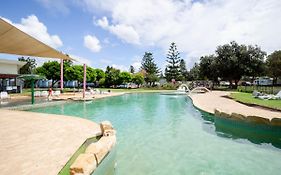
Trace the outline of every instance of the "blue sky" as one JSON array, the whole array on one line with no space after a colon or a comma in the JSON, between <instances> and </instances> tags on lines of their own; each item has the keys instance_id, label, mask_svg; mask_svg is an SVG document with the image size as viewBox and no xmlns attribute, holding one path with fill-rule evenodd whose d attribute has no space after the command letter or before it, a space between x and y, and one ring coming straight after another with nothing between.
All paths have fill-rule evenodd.
<instances>
[{"instance_id":1,"label":"blue sky","mask_svg":"<svg viewBox=\"0 0 281 175\"><path fill-rule=\"evenodd\" d=\"M207 0L203 1L181 0L68 0L28 0L24 1L12 0L2 2L0 9L0 16L8 20L29 34L59 50L69 54L77 59L94 67L103 68L108 65L112 66L125 70L131 65L139 68L141 59L145 51L153 52L155 60L160 68L164 68L167 50L171 42L176 42L182 58L186 60L189 69L198 60L200 56L213 53L217 45L224 44L232 40L245 44L257 44L268 53L281 48L281 35L280 31L281 23L281 2L278 0L270 0L266 1L258 0L230 0L226 1L220 0ZM18 56L5 55L1 54L0 58L10 58L14 59ZM41 64L46 59L38 59Z\"/></svg>"}]
</instances>

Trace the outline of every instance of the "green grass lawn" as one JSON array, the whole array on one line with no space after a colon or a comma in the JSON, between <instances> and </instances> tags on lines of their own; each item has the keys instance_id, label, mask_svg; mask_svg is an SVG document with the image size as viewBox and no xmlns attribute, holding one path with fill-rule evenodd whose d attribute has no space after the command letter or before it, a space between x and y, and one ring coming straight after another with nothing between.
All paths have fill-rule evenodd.
<instances>
[{"instance_id":1,"label":"green grass lawn","mask_svg":"<svg viewBox=\"0 0 281 175\"><path fill-rule=\"evenodd\" d=\"M248 104L253 104L266 107L270 107L269 108L281 110L281 100L264 100L256 98L253 97L251 93L234 92L236 93L231 93L230 97L231 97L237 101Z\"/></svg>"}]
</instances>

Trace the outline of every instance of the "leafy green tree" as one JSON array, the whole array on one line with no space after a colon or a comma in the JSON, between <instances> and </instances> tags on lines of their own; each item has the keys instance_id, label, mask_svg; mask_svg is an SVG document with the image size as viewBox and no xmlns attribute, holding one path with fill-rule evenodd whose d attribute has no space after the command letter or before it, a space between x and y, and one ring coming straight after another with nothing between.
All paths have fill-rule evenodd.
<instances>
[{"instance_id":1,"label":"leafy green tree","mask_svg":"<svg viewBox=\"0 0 281 175\"><path fill-rule=\"evenodd\" d=\"M84 76L83 71L84 73L84 69L82 65L74 65L72 66L67 68L65 72L66 78L69 80L78 81L78 86L80 86L80 85L83 81Z\"/></svg>"},{"instance_id":2,"label":"leafy green tree","mask_svg":"<svg viewBox=\"0 0 281 175\"><path fill-rule=\"evenodd\" d=\"M64 81L68 81L69 80L66 75L66 70L73 65L73 62L70 60L64 60L63 63L63 69Z\"/></svg>"},{"instance_id":3,"label":"leafy green tree","mask_svg":"<svg viewBox=\"0 0 281 175\"><path fill-rule=\"evenodd\" d=\"M97 77L97 73L96 73L95 69L91 68L93 67L88 67L88 65L86 71L86 76L87 82L95 82Z\"/></svg>"},{"instance_id":4,"label":"leafy green tree","mask_svg":"<svg viewBox=\"0 0 281 175\"><path fill-rule=\"evenodd\" d=\"M141 68L145 75L144 78L146 83L151 86L152 85L158 80L158 76L159 70L155 62L154 61L153 54L150 52L145 52L145 53L142 60L142 64Z\"/></svg>"},{"instance_id":5,"label":"leafy green tree","mask_svg":"<svg viewBox=\"0 0 281 175\"><path fill-rule=\"evenodd\" d=\"M135 73L135 69L131 64L130 69L130 73L134 74Z\"/></svg>"},{"instance_id":6,"label":"leafy green tree","mask_svg":"<svg viewBox=\"0 0 281 175\"><path fill-rule=\"evenodd\" d=\"M105 77L104 77L98 80L98 86L100 87L104 87L105 85Z\"/></svg>"},{"instance_id":7,"label":"leafy green tree","mask_svg":"<svg viewBox=\"0 0 281 175\"><path fill-rule=\"evenodd\" d=\"M34 72L36 68L36 60L34 59L29 58L31 57L23 58L25 57L21 57L17 59L19 60L18 61L26 62L26 64L22 66L19 70L19 74L30 74L34 73ZM24 83L24 87L26 87L26 88L31 86L31 80L25 80Z\"/></svg>"},{"instance_id":8,"label":"leafy green tree","mask_svg":"<svg viewBox=\"0 0 281 175\"><path fill-rule=\"evenodd\" d=\"M185 81L187 80L188 72L186 66L186 64L183 58L182 60L181 58L180 62L180 66L179 64L180 70L180 80Z\"/></svg>"},{"instance_id":9,"label":"leafy green tree","mask_svg":"<svg viewBox=\"0 0 281 175\"><path fill-rule=\"evenodd\" d=\"M97 75L96 80L98 81L103 78L105 78L105 72L101 69L95 69L95 71Z\"/></svg>"},{"instance_id":10,"label":"leafy green tree","mask_svg":"<svg viewBox=\"0 0 281 175\"><path fill-rule=\"evenodd\" d=\"M100 86L98 87L104 86L105 80L105 72L101 69L94 69L94 70L96 74L96 86Z\"/></svg>"},{"instance_id":11,"label":"leafy green tree","mask_svg":"<svg viewBox=\"0 0 281 175\"><path fill-rule=\"evenodd\" d=\"M195 63L193 67L190 69L189 76L189 80L200 80L201 79L200 74L200 68L199 64Z\"/></svg>"},{"instance_id":12,"label":"leafy green tree","mask_svg":"<svg viewBox=\"0 0 281 175\"><path fill-rule=\"evenodd\" d=\"M33 73L35 69L37 64L36 65L36 60L29 57L25 58L24 57L20 57L19 59L18 57L18 61L26 62L26 64L19 69L19 74L31 74Z\"/></svg>"},{"instance_id":13,"label":"leafy green tree","mask_svg":"<svg viewBox=\"0 0 281 175\"><path fill-rule=\"evenodd\" d=\"M267 52L262 51L260 47L256 46L249 45L247 48L246 55L244 55L245 58L242 63L242 66L244 66L244 71L245 69L244 75L253 77L265 75L266 67L265 61L266 53Z\"/></svg>"},{"instance_id":14,"label":"leafy green tree","mask_svg":"<svg viewBox=\"0 0 281 175\"><path fill-rule=\"evenodd\" d=\"M141 73L137 73L133 75L132 82L133 82L138 85L138 87L142 84L144 83L144 77Z\"/></svg>"},{"instance_id":15,"label":"leafy green tree","mask_svg":"<svg viewBox=\"0 0 281 175\"><path fill-rule=\"evenodd\" d=\"M216 62L218 70L218 73L221 78L229 81L231 87L237 87L238 82L244 74L245 75L249 75L256 76L254 75L259 73L255 70L261 70L264 63L264 60L266 53L256 46L250 46L240 45L234 41L233 41L229 43L231 44L226 44L218 47L216 51L217 56L216 57ZM235 86L231 85L233 80L235 82Z\"/></svg>"},{"instance_id":16,"label":"leafy green tree","mask_svg":"<svg viewBox=\"0 0 281 175\"><path fill-rule=\"evenodd\" d=\"M276 51L272 53L272 54L268 56L267 61L266 59L267 71L268 75L273 77L274 79L274 83L276 83L278 77L281 77L281 50L277 51Z\"/></svg>"},{"instance_id":17,"label":"leafy green tree","mask_svg":"<svg viewBox=\"0 0 281 175\"><path fill-rule=\"evenodd\" d=\"M56 84L60 79L60 63L56 61L47 61L49 62L45 62L41 67L36 68L36 73L37 73L46 77L47 79L52 81L51 85L53 88L54 84Z\"/></svg>"},{"instance_id":18,"label":"leafy green tree","mask_svg":"<svg viewBox=\"0 0 281 175\"><path fill-rule=\"evenodd\" d=\"M171 81L172 79L176 80L180 80L181 79L180 76L181 75L180 68L180 64L181 60L177 48L176 44L174 42L172 43L171 43L167 56L167 60L168 64L165 70L165 76L167 80L167 81Z\"/></svg>"},{"instance_id":19,"label":"leafy green tree","mask_svg":"<svg viewBox=\"0 0 281 175\"><path fill-rule=\"evenodd\" d=\"M80 86L84 79L84 66L82 65L71 65L73 66L68 66L65 71L65 76L67 80L74 81L78 81L78 86ZM97 74L96 69L94 69L91 67L87 66L86 69L86 82L95 82L97 79Z\"/></svg>"},{"instance_id":20,"label":"leafy green tree","mask_svg":"<svg viewBox=\"0 0 281 175\"><path fill-rule=\"evenodd\" d=\"M122 83L120 83L119 73L120 75L120 70L116 69L112 67L107 66L105 73L105 81L104 83L106 87L115 86Z\"/></svg>"},{"instance_id":21,"label":"leafy green tree","mask_svg":"<svg viewBox=\"0 0 281 175\"><path fill-rule=\"evenodd\" d=\"M219 69L216 63L217 63L216 58L214 55L211 55L207 56L202 56L200 59L199 67L200 73L200 77L203 77L203 79L211 80L217 83L219 75L218 74L218 69Z\"/></svg>"},{"instance_id":22,"label":"leafy green tree","mask_svg":"<svg viewBox=\"0 0 281 175\"><path fill-rule=\"evenodd\" d=\"M119 76L120 80L118 81L122 84L123 83L128 83L132 81L132 75L128 72L121 72Z\"/></svg>"}]
</instances>

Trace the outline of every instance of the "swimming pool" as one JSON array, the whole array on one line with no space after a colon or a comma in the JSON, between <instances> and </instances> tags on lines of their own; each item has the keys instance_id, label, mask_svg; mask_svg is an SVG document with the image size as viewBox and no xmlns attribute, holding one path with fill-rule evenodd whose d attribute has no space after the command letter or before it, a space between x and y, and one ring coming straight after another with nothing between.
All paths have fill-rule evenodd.
<instances>
[{"instance_id":1,"label":"swimming pool","mask_svg":"<svg viewBox=\"0 0 281 175\"><path fill-rule=\"evenodd\" d=\"M111 121L117 131L117 162L116 175L183 175L187 174L194 175L223 175L227 174L232 175L244 174L251 175L276 175L281 173L281 150L279 146L281 139L280 130L271 131L276 134L273 138L259 137L262 131L253 128L250 134L244 133L243 126L241 127L234 123L229 123L226 121L219 121L215 123L213 117L202 113L193 107L191 100L187 97L181 96L161 95L156 93L146 94L128 94L121 96L97 100L92 102L68 103L50 107L34 109L32 111L38 112L69 115L85 118L97 122L107 120ZM232 129L239 128L238 130Z\"/></svg>"}]
</instances>

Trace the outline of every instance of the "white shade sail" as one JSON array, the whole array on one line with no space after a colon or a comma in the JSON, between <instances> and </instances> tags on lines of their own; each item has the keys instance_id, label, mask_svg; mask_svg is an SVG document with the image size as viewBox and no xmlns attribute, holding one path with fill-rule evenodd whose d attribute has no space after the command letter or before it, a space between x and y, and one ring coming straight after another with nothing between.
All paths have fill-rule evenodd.
<instances>
[{"instance_id":1,"label":"white shade sail","mask_svg":"<svg viewBox=\"0 0 281 175\"><path fill-rule=\"evenodd\" d=\"M1 18L0 19L0 53L12 54L29 56L40 57L51 58L55 58L67 60L75 60L70 57L56 50L40 41L25 33Z\"/></svg>"}]
</instances>

